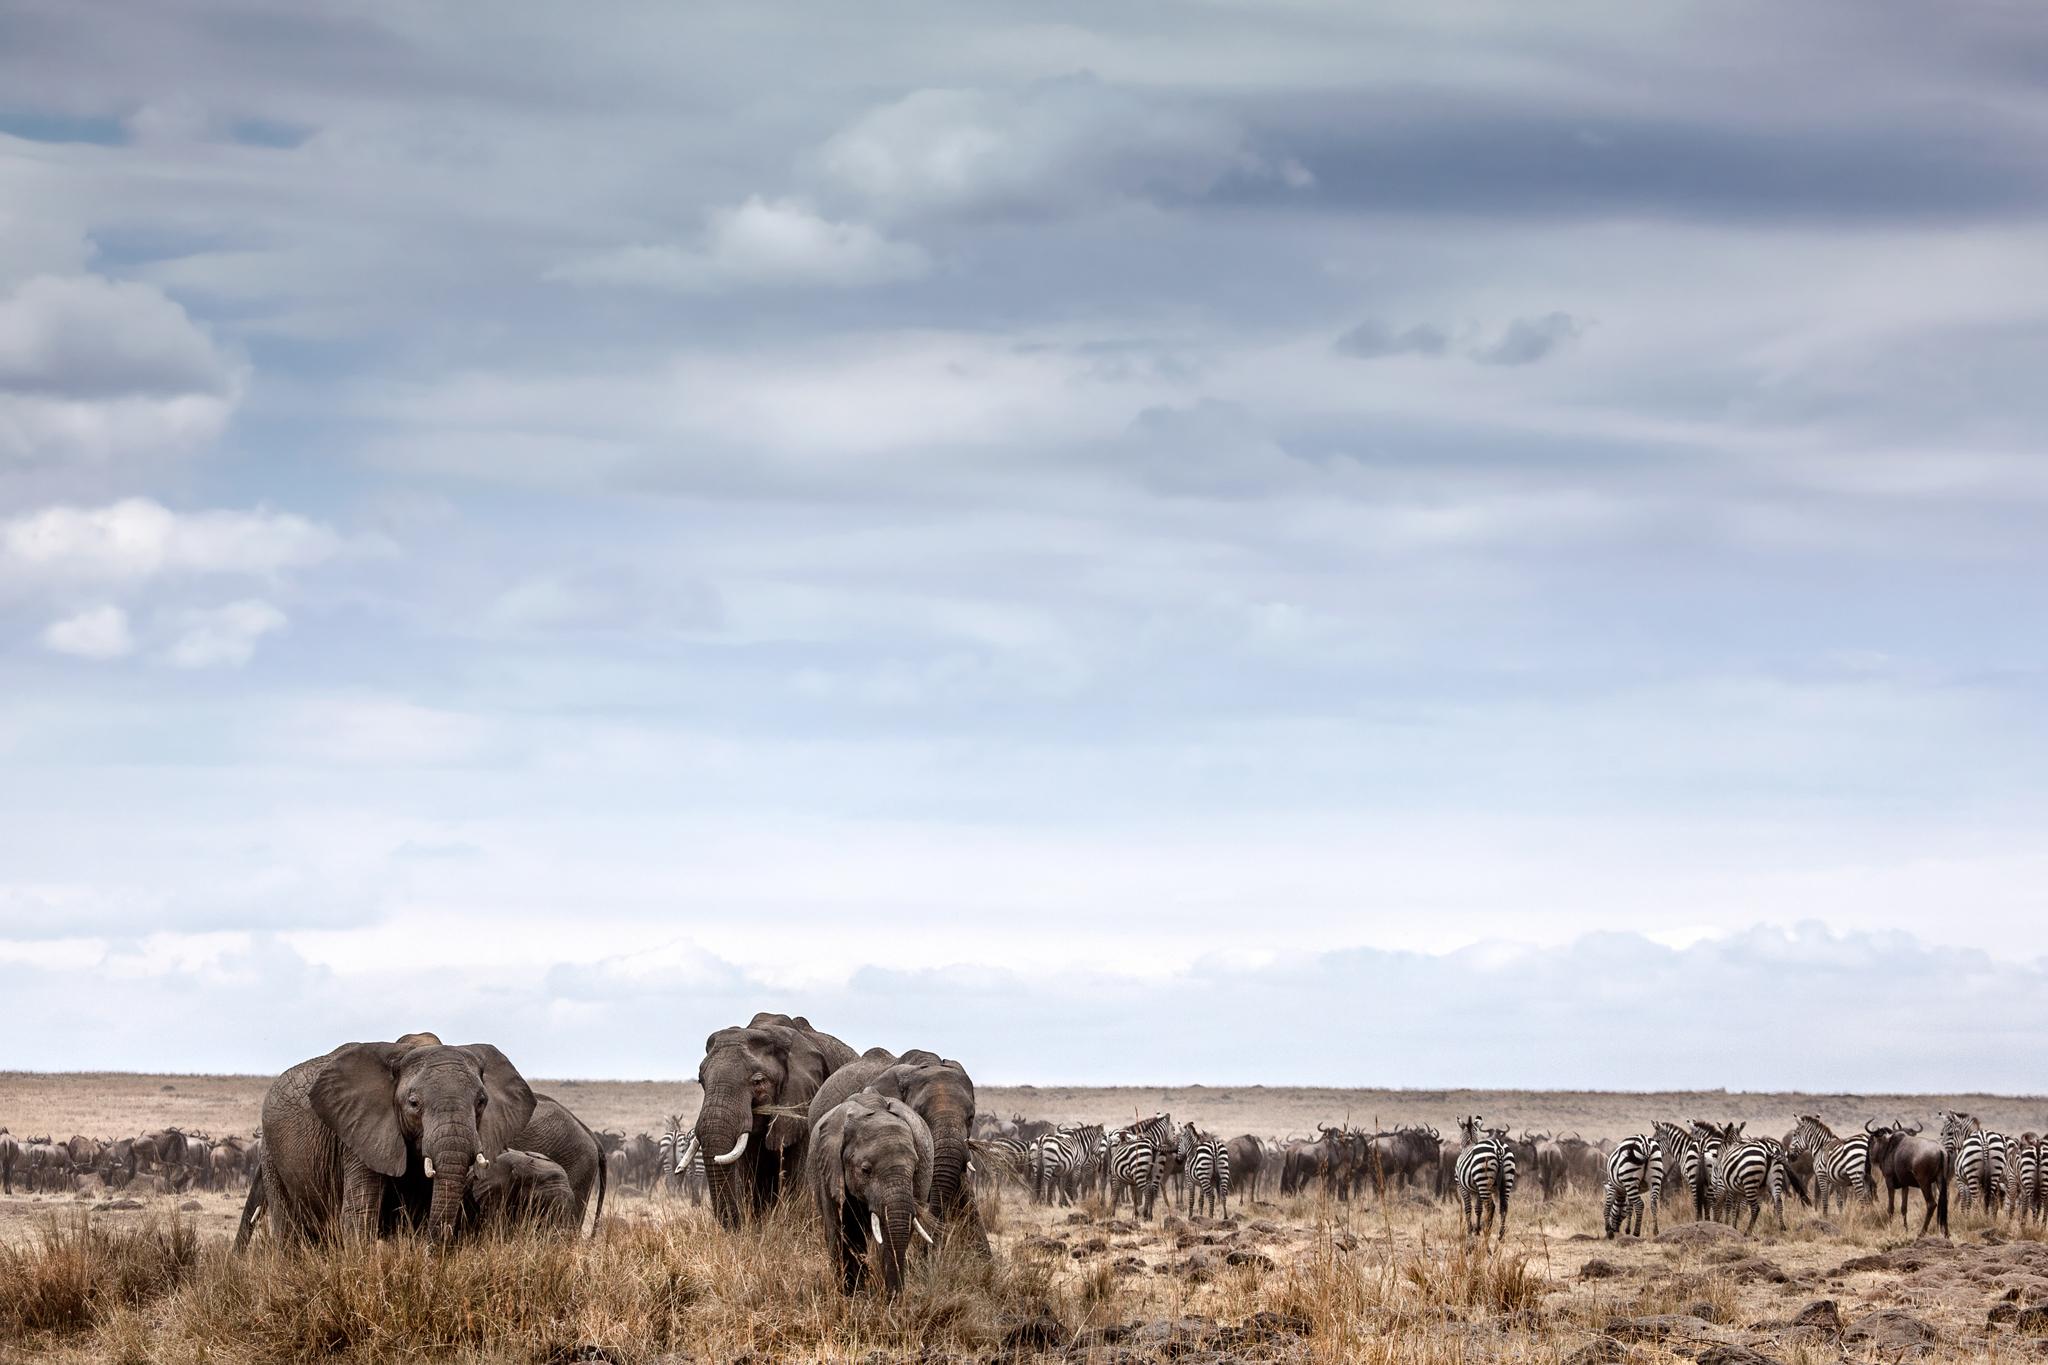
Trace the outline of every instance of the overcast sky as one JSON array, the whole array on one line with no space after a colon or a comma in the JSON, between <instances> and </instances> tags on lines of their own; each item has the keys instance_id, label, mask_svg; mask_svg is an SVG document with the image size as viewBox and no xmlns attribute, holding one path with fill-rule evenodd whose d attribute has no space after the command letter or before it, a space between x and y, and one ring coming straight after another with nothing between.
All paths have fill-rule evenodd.
<instances>
[{"instance_id":1,"label":"overcast sky","mask_svg":"<svg viewBox=\"0 0 2048 1365\"><path fill-rule=\"evenodd\" d=\"M705 1033L763 1008L803 1010L853 1043L938 1047L989 1079L2031 1090L2048 1001L2048 680L2048 21L2030 4L1593 4L303 5L15 0L0 17L0 1066L273 1070L349 1038L425 1029L497 1041L534 1074L692 1075Z\"/></svg>"}]
</instances>

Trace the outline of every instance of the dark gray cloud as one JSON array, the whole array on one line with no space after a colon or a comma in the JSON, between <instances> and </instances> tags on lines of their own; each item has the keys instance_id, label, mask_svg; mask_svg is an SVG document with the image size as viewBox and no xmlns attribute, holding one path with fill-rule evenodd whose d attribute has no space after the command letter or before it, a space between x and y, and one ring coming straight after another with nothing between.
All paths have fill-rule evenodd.
<instances>
[{"instance_id":1,"label":"dark gray cloud","mask_svg":"<svg viewBox=\"0 0 2048 1365\"><path fill-rule=\"evenodd\" d=\"M1402 354L1441 355L1450 347L1452 337L1444 327L1428 323L1419 323L1397 328L1379 320L1367 320L1343 334L1335 344L1339 352L1356 358L1369 359Z\"/></svg>"}]
</instances>

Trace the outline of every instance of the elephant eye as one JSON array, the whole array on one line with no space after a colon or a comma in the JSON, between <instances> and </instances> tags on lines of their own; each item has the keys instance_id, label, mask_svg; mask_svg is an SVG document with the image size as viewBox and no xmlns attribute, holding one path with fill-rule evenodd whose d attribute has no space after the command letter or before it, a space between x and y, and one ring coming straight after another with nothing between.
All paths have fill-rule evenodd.
<instances>
[{"instance_id":1,"label":"elephant eye","mask_svg":"<svg viewBox=\"0 0 2048 1365\"><path fill-rule=\"evenodd\" d=\"M420 1104L419 1098L416 1092L414 1093L409 1093L407 1097L407 1103L410 1108L417 1109Z\"/></svg>"}]
</instances>

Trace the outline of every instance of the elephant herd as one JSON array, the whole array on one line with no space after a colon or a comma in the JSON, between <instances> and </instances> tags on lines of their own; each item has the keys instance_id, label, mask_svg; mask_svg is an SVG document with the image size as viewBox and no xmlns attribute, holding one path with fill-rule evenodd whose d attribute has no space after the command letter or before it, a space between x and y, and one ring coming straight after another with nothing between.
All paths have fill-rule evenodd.
<instances>
[{"instance_id":1,"label":"elephant herd","mask_svg":"<svg viewBox=\"0 0 2048 1365\"><path fill-rule=\"evenodd\" d=\"M96 1180L101 1188L121 1191L140 1179L165 1192L236 1189L248 1184L260 1160L261 1140L231 1135L216 1139L204 1133L172 1127L120 1139L99 1139L77 1134L60 1143L49 1136L19 1138L0 1127L0 1192L12 1194L18 1185L29 1192L73 1193L85 1190Z\"/></svg>"},{"instance_id":2,"label":"elephant herd","mask_svg":"<svg viewBox=\"0 0 2048 1365\"><path fill-rule=\"evenodd\" d=\"M498 1229L571 1231L600 1221L611 1171L639 1171L632 1140L595 1133L559 1100L533 1090L511 1059L490 1043L449 1046L428 1032L388 1042L351 1042L287 1070L272 1083L262 1105L263 1142L236 1237L239 1252L267 1219L273 1238L295 1243L331 1236L386 1236L412 1229L446 1240ZM816 1206L843 1287L850 1293L867 1283L871 1259L887 1292L899 1287L914 1248L952 1238L981 1253L988 1247L968 1184L969 1136L975 1117L974 1085L960 1063L923 1051L855 1050L799 1017L765 1013L709 1036L699 1073L704 1098L687 1146L666 1141L657 1149L680 1175L699 1151L713 1209L727 1227L741 1228L784 1198L806 1198Z\"/></svg>"}]
</instances>

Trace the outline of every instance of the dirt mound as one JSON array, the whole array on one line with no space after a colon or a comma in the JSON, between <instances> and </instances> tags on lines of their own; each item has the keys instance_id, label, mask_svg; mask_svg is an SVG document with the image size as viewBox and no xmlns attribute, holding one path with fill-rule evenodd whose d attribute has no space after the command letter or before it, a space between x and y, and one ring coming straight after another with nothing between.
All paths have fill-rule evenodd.
<instances>
[{"instance_id":1,"label":"dirt mound","mask_svg":"<svg viewBox=\"0 0 2048 1365\"><path fill-rule=\"evenodd\" d=\"M1653 1240L1661 1244L1684 1246L1703 1246L1717 1243L1740 1240L1742 1235L1734 1229L1723 1224L1707 1221L1701 1221L1677 1225L1658 1234Z\"/></svg>"}]
</instances>

